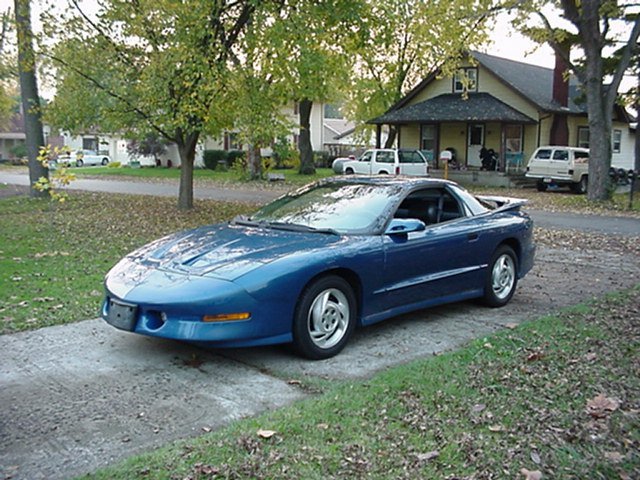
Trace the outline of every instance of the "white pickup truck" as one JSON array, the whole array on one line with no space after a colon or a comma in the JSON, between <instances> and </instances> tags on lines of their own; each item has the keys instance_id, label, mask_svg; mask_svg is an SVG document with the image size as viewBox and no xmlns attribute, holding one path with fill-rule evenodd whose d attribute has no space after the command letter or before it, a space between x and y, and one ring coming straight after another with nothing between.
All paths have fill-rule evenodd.
<instances>
[{"instance_id":1,"label":"white pickup truck","mask_svg":"<svg viewBox=\"0 0 640 480\"><path fill-rule=\"evenodd\" d=\"M428 176L428 163L424 156L418 150L402 149L374 149L365 151L359 159L344 162L342 166L344 174L362 174L367 175L384 174L397 175Z\"/></svg>"}]
</instances>

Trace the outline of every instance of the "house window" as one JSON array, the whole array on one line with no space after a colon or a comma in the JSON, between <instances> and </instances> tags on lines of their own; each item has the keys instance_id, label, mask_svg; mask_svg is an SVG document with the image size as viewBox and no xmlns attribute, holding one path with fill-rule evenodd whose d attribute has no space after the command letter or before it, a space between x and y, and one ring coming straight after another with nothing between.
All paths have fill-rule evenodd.
<instances>
[{"instance_id":1,"label":"house window","mask_svg":"<svg viewBox=\"0 0 640 480\"><path fill-rule=\"evenodd\" d=\"M242 145L239 140L238 138L238 134L235 132L230 132L226 134L225 139L225 150L242 150Z\"/></svg>"},{"instance_id":2,"label":"house window","mask_svg":"<svg viewBox=\"0 0 640 480\"><path fill-rule=\"evenodd\" d=\"M324 117L328 119L342 119L345 117L342 113L339 105L331 104L325 104L324 107Z\"/></svg>"},{"instance_id":3,"label":"house window","mask_svg":"<svg viewBox=\"0 0 640 480\"><path fill-rule=\"evenodd\" d=\"M505 128L505 144L506 152L511 153L518 153L522 152L523 140L523 130L522 125L506 125Z\"/></svg>"},{"instance_id":4,"label":"house window","mask_svg":"<svg viewBox=\"0 0 640 480\"><path fill-rule=\"evenodd\" d=\"M433 161L435 158L437 146L437 130L436 125L421 125L421 143L420 145L422 153L423 153L428 161Z\"/></svg>"},{"instance_id":5,"label":"house window","mask_svg":"<svg viewBox=\"0 0 640 480\"><path fill-rule=\"evenodd\" d=\"M98 139L94 137L88 137L82 139L83 146L82 149L85 150L98 151Z\"/></svg>"},{"instance_id":6,"label":"house window","mask_svg":"<svg viewBox=\"0 0 640 480\"><path fill-rule=\"evenodd\" d=\"M462 68L457 71L454 77L453 88L454 93L469 92L477 92L477 84L478 72L477 68L473 67L468 68Z\"/></svg>"},{"instance_id":7,"label":"house window","mask_svg":"<svg viewBox=\"0 0 640 480\"><path fill-rule=\"evenodd\" d=\"M587 127L578 127L578 139L577 146L583 148L589 148L589 128Z\"/></svg>"},{"instance_id":8,"label":"house window","mask_svg":"<svg viewBox=\"0 0 640 480\"><path fill-rule=\"evenodd\" d=\"M620 130L613 130L612 135L612 149L613 153L620 153L621 151L621 143L622 131Z\"/></svg>"}]
</instances>

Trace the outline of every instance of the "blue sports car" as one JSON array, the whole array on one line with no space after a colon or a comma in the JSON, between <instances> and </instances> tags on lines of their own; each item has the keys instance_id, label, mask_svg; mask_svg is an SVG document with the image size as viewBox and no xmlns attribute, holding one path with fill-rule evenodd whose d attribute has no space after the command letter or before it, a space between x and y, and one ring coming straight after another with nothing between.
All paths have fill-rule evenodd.
<instances>
[{"instance_id":1,"label":"blue sports car","mask_svg":"<svg viewBox=\"0 0 640 480\"><path fill-rule=\"evenodd\" d=\"M357 325L368 325L407 312L440 304L482 297L488 306L504 306L513 296L517 283L532 267L535 250L532 219L519 209L525 201L498 197L475 197L456 184L445 180L392 177L348 177L323 180L281 197L247 217L239 217L228 223L201 227L157 240L124 257L105 277L106 296L101 316L116 328L141 334L181 340L210 346L233 347L291 343L299 354L315 360L334 356L343 349Z\"/></svg>"}]
</instances>

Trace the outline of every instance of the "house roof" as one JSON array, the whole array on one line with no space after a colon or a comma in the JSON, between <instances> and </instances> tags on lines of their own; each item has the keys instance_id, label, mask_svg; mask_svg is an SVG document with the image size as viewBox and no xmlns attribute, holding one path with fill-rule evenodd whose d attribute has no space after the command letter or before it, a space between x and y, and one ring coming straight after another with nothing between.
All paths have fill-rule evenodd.
<instances>
[{"instance_id":1,"label":"house roof","mask_svg":"<svg viewBox=\"0 0 640 480\"><path fill-rule=\"evenodd\" d=\"M460 122L475 121L482 122L497 121L515 123L536 123L534 119L513 108L490 94L482 93L470 93L466 99L460 93L450 94L443 94L421 102L392 110L368 122L372 124L398 124L418 122L422 123L437 122Z\"/></svg>"},{"instance_id":2,"label":"house roof","mask_svg":"<svg viewBox=\"0 0 640 480\"><path fill-rule=\"evenodd\" d=\"M502 83L535 105L542 111L571 113L576 114L586 114L586 102L577 102L574 100L580 97L577 78L571 76L569 82L569 101L568 110L552 99L553 85L553 69L538 66L503 58L479 52L472 51L468 53L481 65L498 77ZM403 98L388 111L404 107L413 99L430 83L436 79L441 72L438 70L433 72L417 85Z\"/></svg>"}]
</instances>

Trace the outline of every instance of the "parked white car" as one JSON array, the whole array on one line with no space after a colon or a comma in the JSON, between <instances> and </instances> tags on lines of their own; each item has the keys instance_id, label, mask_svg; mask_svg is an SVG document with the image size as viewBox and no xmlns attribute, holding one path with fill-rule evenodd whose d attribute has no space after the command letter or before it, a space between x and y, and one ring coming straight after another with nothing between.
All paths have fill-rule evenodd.
<instances>
[{"instance_id":1,"label":"parked white car","mask_svg":"<svg viewBox=\"0 0 640 480\"><path fill-rule=\"evenodd\" d=\"M374 149L365 151L359 159L348 161L342 163L343 172L346 174L360 174L369 175L382 174L399 175L422 176L428 176L428 163L425 157L417 150L403 149Z\"/></svg>"},{"instance_id":2,"label":"parked white car","mask_svg":"<svg viewBox=\"0 0 640 480\"><path fill-rule=\"evenodd\" d=\"M72 152L68 155L63 155L59 156L57 162L62 164L73 165L80 167L87 165L101 165L105 166L111 162L110 156L91 150L77 150Z\"/></svg>"},{"instance_id":3,"label":"parked white car","mask_svg":"<svg viewBox=\"0 0 640 480\"><path fill-rule=\"evenodd\" d=\"M588 185L588 170L589 150L584 148L561 146L542 146L537 149L530 159L524 176L537 180L537 191L544 191L550 186L569 186L574 193L586 193Z\"/></svg>"}]
</instances>

